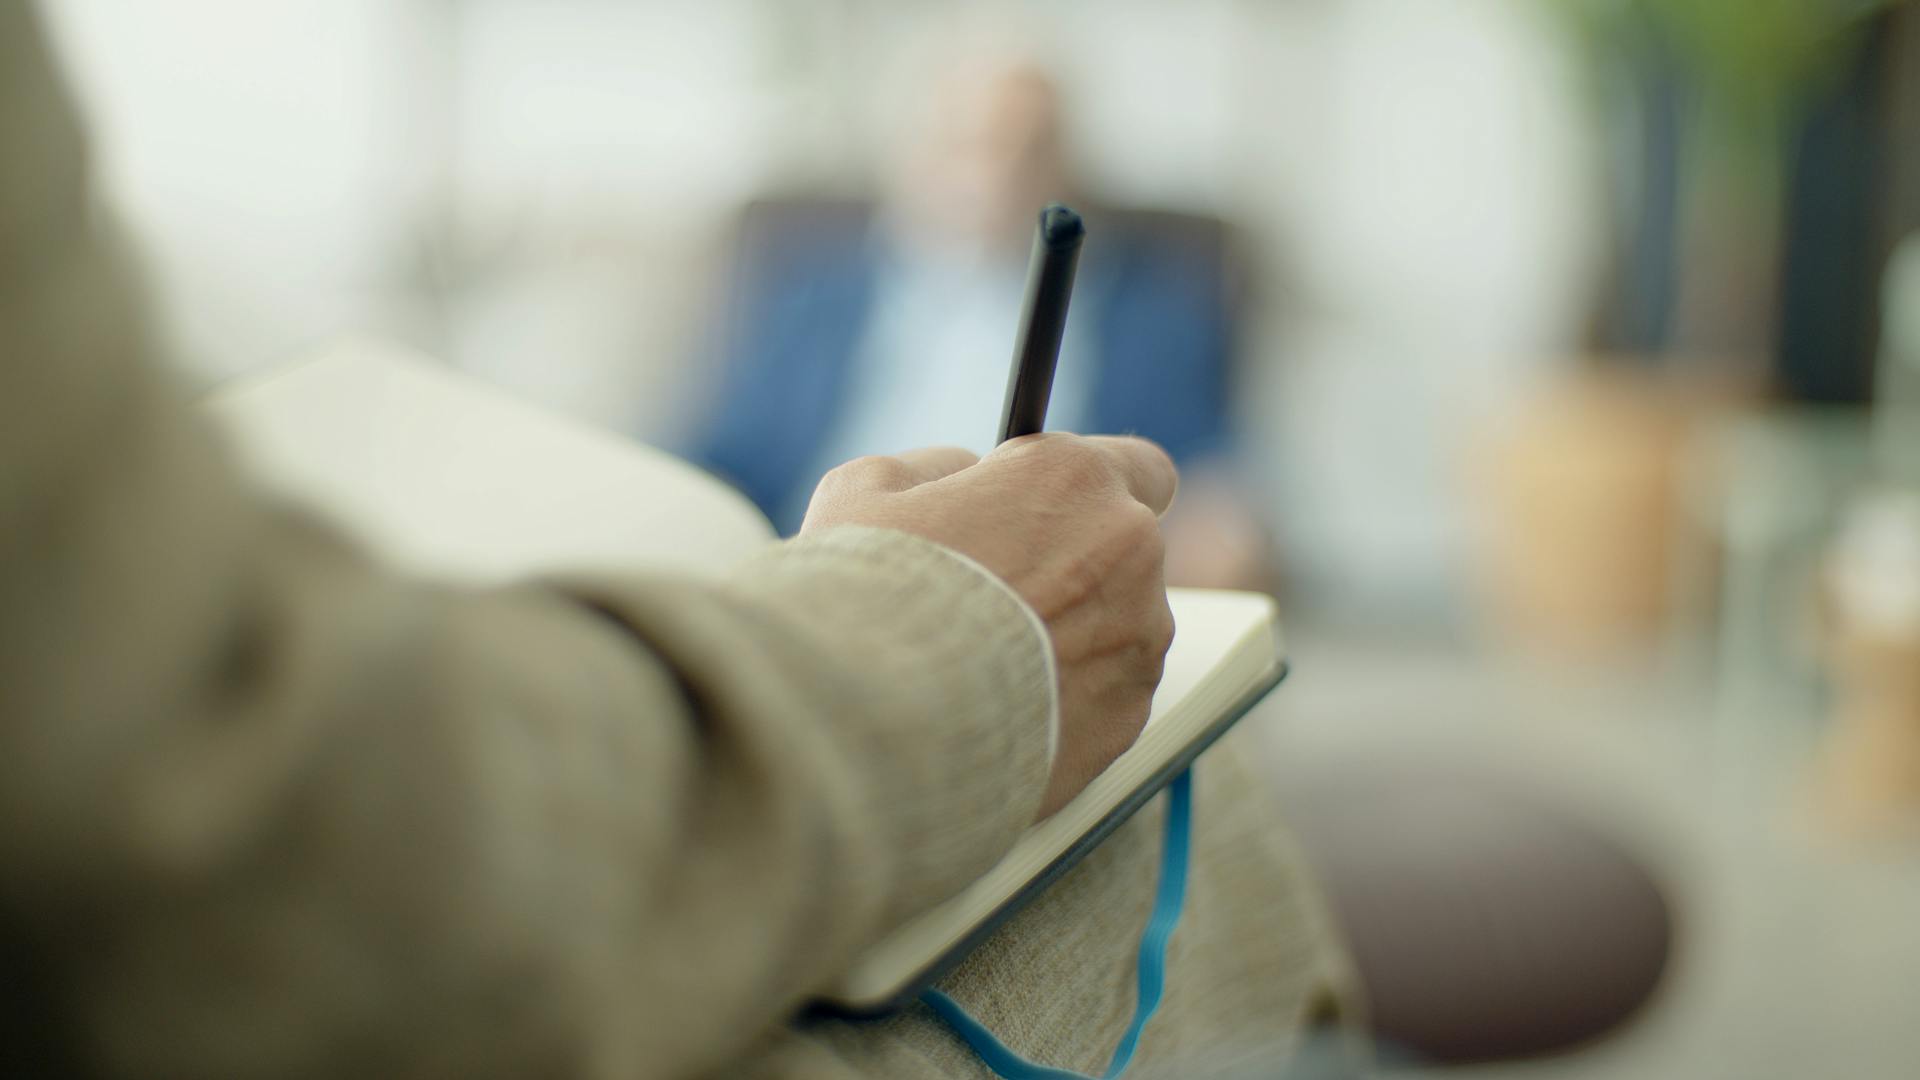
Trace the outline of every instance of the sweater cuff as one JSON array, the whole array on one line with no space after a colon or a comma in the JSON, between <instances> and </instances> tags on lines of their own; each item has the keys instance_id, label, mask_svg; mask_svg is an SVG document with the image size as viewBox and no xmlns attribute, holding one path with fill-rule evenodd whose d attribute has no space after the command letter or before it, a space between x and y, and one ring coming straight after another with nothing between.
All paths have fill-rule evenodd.
<instances>
[{"instance_id":1,"label":"sweater cuff","mask_svg":"<svg viewBox=\"0 0 1920 1080\"><path fill-rule=\"evenodd\" d=\"M866 784L870 811L886 824L904 857L894 892L895 918L942 899L997 860L1032 819L1051 772L1050 749L1058 740L1058 690L1050 637L1031 609L994 575L942 545L903 531L844 525L790 540L740 565L728 587L809 628L823 664L844 667L869 687L860 696L871 719L843 726L842 736L864 746L855 755L875 764Z\"/></svg>"},{"instance_id":2,"label":"sweater cuff","mask_svg":"<svg viewBox=\"0 0 1920 1080\"><path fill-rule=\"evenodd\" d=\"M954 614L949 628L959 630L963 611L972 617L963 621L992 626L994 632L963 634L965 644L981 663L1004 670L1007 686L1032 685L1027 666L1037 662L1040 683L1045 687L1045 767L1049 776L1059 751L1061 719L1058 668L1050 633L1042 617L1008 583L972 557L930 539L902 530L859 525L842 525L791 539L744 563L734 576L752 575L760 563L808 562L812 556L837 561L848 555L884 576L915 579L915 593L942 597L941 606ZM1025 713L1033 702L1008 702L1008 714ZM1007 655L1010 649L1025 655L1019 659Z\"/></svg>"},{"instance_id":3,"label":"sweater cuff","mask_svg":"<svg viewBox=\"0 0 1920 1080\"><path fill-rule=\"evenodd\" d=\"M1042 617L1004 580L976 560L956 550L918 536L900 531L849 526L845 528L902 538L908 542L928 547L959 563L1001 594L1005 601L1021 613L1038 648L1044 663L1044 682L1048 690L1047 717L1047 762L1049 775L1058 755L1060 736L1060 696L1057 663L1049 632Z\"/></svg>"},{"instance_id":4,"label":"sweater cuff","mask_svg":"<svg viewBox=\"0 0 1920 1080\"><path fill-rule=\"evenodd\" d=\"M659 578L643 589L602 580L561 583L565 590L614 617L652 647L681 680L713 740L754 743L765 765L811 783L842 823L835 831L876 843L884 855L842 869L887 880L842 882L846 895L881 896L887 926L950 895L997 860L1032 820L1051 773L1051 750L1058 739L1058 689L1051 640L1043 624L1009 587L971 560L915 534L843 525L772 546L741 563L719 584ZM782 713L806 720L805 732L780 722Z\"/></svg>"}]
</instances>

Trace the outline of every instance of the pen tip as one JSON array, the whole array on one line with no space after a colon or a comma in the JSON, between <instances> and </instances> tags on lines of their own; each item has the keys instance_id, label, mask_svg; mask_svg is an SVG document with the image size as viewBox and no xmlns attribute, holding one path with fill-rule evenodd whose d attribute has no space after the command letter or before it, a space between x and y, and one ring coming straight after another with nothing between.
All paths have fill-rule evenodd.
<instances>
[{"instance_id":1,"label":"pen tip","mask_svg":"<svg viewBox=\"0 0 1920 1080\"><path fill-rule=\"evenodd\" d=\"M1050 248L1063 249L1077 245L1085 235L1085 227L1080 215L1058 202L1045 207L1039 214L1039 230L1042 241Z\"/></svg>"}]
</instances>

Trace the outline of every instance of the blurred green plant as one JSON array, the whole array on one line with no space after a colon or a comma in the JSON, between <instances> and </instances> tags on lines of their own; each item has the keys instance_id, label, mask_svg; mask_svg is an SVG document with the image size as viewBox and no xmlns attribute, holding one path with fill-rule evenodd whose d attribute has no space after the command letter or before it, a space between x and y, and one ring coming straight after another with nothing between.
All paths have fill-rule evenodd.
<instances>
[{"instance_id":1,"label":"blurred green plant","mask_svg":"<svg viewBox=\"0 0 1920 1080\"><path fill-rule=\"evenodd\" d=\"M1727 349L1757 357L1768 349L1765 313L1773 301L1789 133L1805 106L1844 71L1873 15L1917 0L1546 0L1540 5L1566 20L1589 59L1602 113L1622 108L1619 89L1650 76L1679 78L1680 193L1676 224L1679 252L1681 348Z\"/></svg>"},{"instance_id":2,"label":"blurred green plant","mask_svg":"<svg viewBox=\"0 0 1920 1080\"><path fill-rule=\"evenodd\" d=\"M1719 105L1728 120L1748 122L1777 119L1833 73L1870 15L1911 0L1558 0L1549 4L1567 16L1589 41L1608 53L1653 39L1669 47L1675 60L1697 80L1701 91Z\"/></svg>"}]
</instances>

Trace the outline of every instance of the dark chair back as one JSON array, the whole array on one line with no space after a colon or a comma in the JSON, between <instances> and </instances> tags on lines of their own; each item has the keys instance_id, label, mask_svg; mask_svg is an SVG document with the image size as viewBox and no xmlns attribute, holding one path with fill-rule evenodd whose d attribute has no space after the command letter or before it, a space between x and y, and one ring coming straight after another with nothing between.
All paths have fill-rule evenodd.
<instances>
[{"instance_id":1,"label":"dark chair back","mask_svg":"<svg viewBox=\"0 0 1920 1080\"><path fill-rule=\"evenodd\" d=\"M75 1080L85 1075L78 1065L62 1018L55 1007L48 970L41 954L25 936L0 923L0 1077L39 1080Z\"/></svg>"}]
</instances>

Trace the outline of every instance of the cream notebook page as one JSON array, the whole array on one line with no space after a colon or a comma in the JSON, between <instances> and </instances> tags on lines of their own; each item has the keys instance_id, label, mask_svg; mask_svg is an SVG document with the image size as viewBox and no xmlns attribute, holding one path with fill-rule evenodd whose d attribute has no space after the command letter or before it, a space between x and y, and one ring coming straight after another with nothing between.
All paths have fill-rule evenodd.
<instances>
[{"instance_id":1,"label":"cream notebook page","mask_svg":"<svg viewBox=\"0 0 1920 1080\"><path fill-rule=\"evenodd\" d=\"M749 501L702 471L663 453L551 414L398 349L364 345L221 389L206 404L232 438L246 467L264 486L322 509L396 564L418 573L473 582L494 582L545 570L661 568L713 576L776 539L771 525ZM1272 600L1257 594L1175 590L1169 594L1178 628L1147 727L1136 744L1060 813L1030 829L1000 864L957 896L903 926L864 955L829 996L856 1011L892 1002L1011 901L1213 724L1277 677L1280 649Z\"/></svg>"},{"instance_id":2,"label":"cream notebook page","mask_svg":"<svg viewBox=\"0 0 1920 1080\"><path fill-rule=\"evenodd\" d=\"M710 475L670 455L523 403L510 395L394 347L368 345L343 348L306 363L224 387L208 398L208 408L233 437L246 468L265 486L321 508L388 557L411 571L491 583L541 570L665 568L713 574L774 539L774 528L751 502Z\"/></svg>"}]
</instances>

